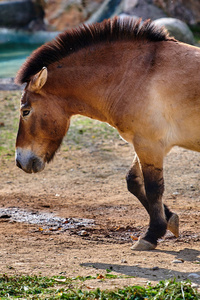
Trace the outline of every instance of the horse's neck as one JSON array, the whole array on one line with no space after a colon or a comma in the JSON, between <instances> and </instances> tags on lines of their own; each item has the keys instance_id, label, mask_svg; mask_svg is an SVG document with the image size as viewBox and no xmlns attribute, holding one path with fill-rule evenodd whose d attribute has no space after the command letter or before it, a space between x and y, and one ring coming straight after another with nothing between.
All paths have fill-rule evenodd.
<instances>
[{"instance_id":1,"label":"horse's neck","mask_svg":"<svg viewBox=\"0 0 200 300\"><path fill-rule=\"evenodd\" d=\"M128 68L126 65L127 63L127 55L121 59L127 49L126 45L121 45L120 52L117 45L105 47L99 46L97 51L90 51L86 49L73 54L66 58L55 66L55 63L52 69L50 67L50 74L51 78L49 86L53 86L56 93L63 98L67 99L67 105L72 114L79 114L94 118L114 125L113 123L111 111L112 107L116 107L116 103L120 97L120 93L124 93L125 88L122 79L124 74Z\"/></svg>"}]
</instances>

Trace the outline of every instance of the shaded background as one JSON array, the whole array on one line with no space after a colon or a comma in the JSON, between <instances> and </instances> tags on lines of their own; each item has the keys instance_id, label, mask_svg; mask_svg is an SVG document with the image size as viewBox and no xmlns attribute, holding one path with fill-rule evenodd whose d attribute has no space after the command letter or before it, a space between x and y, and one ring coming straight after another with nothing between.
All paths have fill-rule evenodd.
<instances>
[{"instance_id":1,"label":"shaded background","mask_svg":"<svg viewBox=\"0 0 200 300\"><path fill-rule=\"evenodd\" d=\"M0 1L0 78L15 77L17 71L27 56L35 49L42 44L52 39L61 31L75 27L84 22L88 23L99 22L117 15L122 17L129 16L134 18L151 19L159 26L163 25L169 30L170 34L179 40L191 44L198 44L200 39L200 1L194 0L99 0L22 0L14 1ZM0 85L0 90L2 87L2 79Z\"/></svg>"}]
</instances>

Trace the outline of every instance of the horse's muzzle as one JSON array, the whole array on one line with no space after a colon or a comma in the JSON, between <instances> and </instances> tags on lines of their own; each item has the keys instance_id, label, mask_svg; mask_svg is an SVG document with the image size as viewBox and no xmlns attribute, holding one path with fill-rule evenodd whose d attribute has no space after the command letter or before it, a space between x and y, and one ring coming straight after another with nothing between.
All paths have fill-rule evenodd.
<instances>
[{"instance_id":1,"label":"horse's muzzle","mask_svg":"<svg viewBox=\"0 0 200 300\"><path fill-rule=\"evenodd\" d=\"M16 150L16 165L20 168L27 173L36 173L41 171L44 169L45 165L41 158L38 157L30 150L23 149L19 147Z\"/></svg>"}]
</instances>

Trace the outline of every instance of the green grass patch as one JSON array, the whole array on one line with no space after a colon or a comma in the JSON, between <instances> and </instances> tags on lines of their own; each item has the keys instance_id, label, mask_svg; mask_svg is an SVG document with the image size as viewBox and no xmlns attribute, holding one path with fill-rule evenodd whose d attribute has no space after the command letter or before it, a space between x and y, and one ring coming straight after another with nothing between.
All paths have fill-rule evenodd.
<instances>
[{"instance_id":1,"label":"green grass patch","mask_svg":"<svg viewBox=\"0 0 200 300\"><path fill-rule=\"evenodd\" d=\"M94 146L95 144L102 145L102 146L108 143L112 143L113 141L114 140L119 139L119 135L117 131L117 130L105 123L100 122L100 121L77 115L72 118L69 130L63 142L63 149L66 151L70 149L77 149L88 148Z\"/></svg>"},{"instance_id":2,"label":"green grass patch","mask_svg":"<svg viewBox=\"0 0 200 300\"><path fill-rule=\"evenodd\" d=\"M179 300L183 299L187 300L191 299L200 300L200 295L191 285L190 281L181 281L179 282L173 279L162 281L154 287L150 283L146 288L141 286L130 286L113 290L100 290L99 288L94 290L88 290L87 285L84 289L77 286L81 282L93 279L100 280L98 279L105 280L113 279L110 273L103 275L98 275L94 277L93 276L69 278L63 276L55 277L21 276L14 276L0 275L0 299L71 299L82 300L93 299L110 300L115 299L128 300L145 300L149 299L156 300ZM114 278L121 278L126 276L114 276Z\"/></svg>"},{"instance_id":3,"label":"green grass patch","mask_svg":"<svg viewBox=\"0 0 200 300\"><path fill-rule=\"evenodd\" d=\"M197 44L198 47L200 47L200 26L198 25L191 25L189 26L194 36L195 44Z\"/></svg>"},{"instance_id":4,"label":"green grass patch","mask_svg":"<svg viewBox=\"0 0 200 300\"><path fill-rule=\"evenodd\" d=\"M2 156L7 159L9 159L14 156L15 150L15 140L16 138L19 119L19 111L21 92L11 91L13 92L1 91L0 96L0 156Z\"/></svg>"},{"instance_id":5,"label":"green grass patch","mask_svg":"<svg viewBox=\"0 0 200 300\"><path fill-rule=\"evenodd\" d=\"M200 33L195 33L194 36L195 43L199 48L200 46Z\"/></svg>"}]
</instances>

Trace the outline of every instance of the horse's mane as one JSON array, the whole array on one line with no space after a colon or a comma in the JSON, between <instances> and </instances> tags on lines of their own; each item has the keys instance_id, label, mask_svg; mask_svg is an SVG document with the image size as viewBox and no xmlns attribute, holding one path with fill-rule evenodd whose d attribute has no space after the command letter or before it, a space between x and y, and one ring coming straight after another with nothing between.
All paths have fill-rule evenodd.
<instances>
[{"instance_id":1,"label":"horse's mane","mask_svg":"<svg viewBox=\"0 0 200 300\"><path fill-rule=\"evenodd\" d=\"M99 43L106 42L110 43L121 40L135 41L138 40L144 40L152 42L157 42L161 41L174 40L173 38L170 38L167 32L164 28L157 28L149 19L143 23L139 20L135 21L131 18L125 18L123 19L115 17L114 19L105 20L104 22L90 25L83 25L77 28L61 33L52 41L45 44L33 52L29 58L25 62L17 74L15 81L19 84L30 81L30 78L38 72L44 67L45 67L83 48L95 45Z\"/></svg>"}]
</instances>

